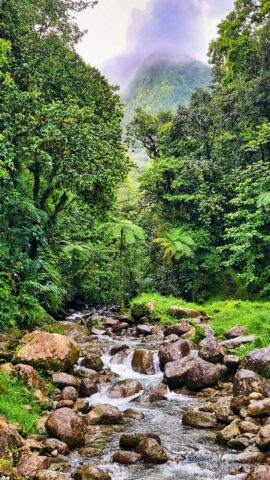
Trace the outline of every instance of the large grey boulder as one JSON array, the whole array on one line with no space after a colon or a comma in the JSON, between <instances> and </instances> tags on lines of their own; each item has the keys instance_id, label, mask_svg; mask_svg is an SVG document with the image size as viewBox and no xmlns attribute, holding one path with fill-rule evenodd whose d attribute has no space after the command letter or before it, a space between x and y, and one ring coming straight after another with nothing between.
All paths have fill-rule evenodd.
<instances>
[{"instance_id":1,"label":"large grey boulder","mask_svg":"<svg viewBox=\"0 0 270 480\"><path fill-rule=\"evenodd\" d=\"M225 335L228 339L230 339L245 335L247 332L247 328L242 326L237 326L233 327L226 332Z\"/></svg>"},{"instance_id":2,"label":"large grey boulder","mask_svg":"<svg viewBox=\"0 0 270 480\"><path fill-rule=\"evenodd\" d=\"M260 349L256 349L248 353L248 354L245 358L242 364L243 368L246 368L254 371L258 374L266 378L270 378L270 346Z\"/></svg>"},{"instance_id":3,"label":"large grey boulder","mask_svg":"<svg viewBox=\"0 0 270 480\"><path fill-rule=\"evenodd\" d=\"M154 358L153 352L149 350L143 349L136 349L134 352L132 360L132 366L133 370L142 374L149 375L154 375L155 373Z\"/></svg>"},{"instance_id":4,"label":"large grey boulder","mask_svg":"<svg viewBox=\"0 0 270 480\"><path fill-rule=\"evenodd\" d=\"M14 375L21 380L31 389L37 389L41 391L45 396L48 394L48 388L46 382L41 378L39 374L32 366L28 365L21 364L17 364L14 369Z\"/></svg>"},{"instance_id":5,"label":"large grey boulder","mask_svg":"<svg viewBox=\"0 0 270 480\"><path fill-rule=\"evenodd\" d=\"M117 382L111 386L108 390L108 396L111 398L123 398L130 397L136 394L140 393L140 391L144 389L138 381L130 379L126 379L128 380L124 380Z\"/></svg>"},{"instance_id":6,"label":"large grey boulder","mask_svg":"<svg viewBox=\"0 0 270 480\"><path fill-rule=\"evenodd\" d=\"M149 463L159 464L167 462L169 459L168 455L156 440L152 438L146 438L140 442L136 449L136 452L142 455L143 460Z\"/></svg>"},{"instance_id":7,"label":"large grey boulder","mask_svg":"<svg viewBox=\"0 0 270 480\"><path fill-rule=\"evenodd\" d=\"M101 404L93 407L89 413L84 417L88 425L96 425L100 424L105 425L118 424L122 422L123 418L121 413L118 408L111 405L105 405Z\"/></svg>"},{"instance_id":8,"label":"large grey boulder","mask_svg":"<svg viewBox=\"0 0 270 480\"><path fill-rule=\"evenodd\" d=\"M12 454L11 452L12 448L18 448L23 446L23 440L17 431L14 425L10 424L4 417L0 417L0 458L7 459L12 459Z\"/></svg>"},{"instance_id":9,"label":"large grey boulder","mask_svg":"<svg viewBox=\"0 0 270 480\"><path fill-rule=\"evenodd\" d=\"M185 377L185 382L188 388L195 391L205 388L214 386L218 381L228 370L226 366L221 364L214 364L210 363L198 358L193 363L190 369L186 372Z\"/></svg>"},{"instance_id":10,"label":"large grey boulder","mask_svg":"<svg viewBox=\"0 0 270 480\"><path fill-rule=\"evenodd\" d=\"M66 373L60 372L58 373L54 373L52 376L52 382L56 385L61 388L66 387L71 387L69 386L75 387L79 387L80 385L80 379L72 375Z\"/></svg>"},{"instance_id":11,"label":"large grey boulder","mask_svg":"<svg viewBox=\"0 0 270 480\"><path fill-rule=\"evenodd\" d=\"M43 368L45 370L52 370L56 371L61 370L67 370L76 362L79 357L80 349L76 343L70 338L59 334L55 334L39 331L34 331L27 334L21 340L22 345L18 350L16 354L16 362L26 364L35 367Z\"/></svg>"},{"instance_id":12,"label":"large grey boulder","mask_svg":"<svg viewBox=\"0 0 270 480\"><path fill-rule=\"evenodd\" d=\"M177 361L167 363L165 366L164 379L171 388L179 388L186 384L189 389L192 390L197 391L201 389L214 386L218 381L227 371L227 367L220 364L212 364L192 355L189 355Z\"/></svg>"},{"instance_id":13,"label":"large grey boulder","mask_svg":"<svg viewBox=\"0 0 270 480\"><path fill-rule=\"evenodd\" d=\"M180 340L172 343L170 343L161 347L158 353L159 355L160 366L163 371L165 364L179 359L185 357L190 354L190 345L188 341L184 340Z\"/></svg>"},{"instance_id":14,"label":"large grey boulder","mask_svg":"<svg viewBox=\"0 0 270 480\"><path fill-rule=\"evenodd\" d=\"M268 449L270 446L270 424L267 424L261 428L258 433L256 439L256 443L259 448L264 449Z\"/></svg>"},{"instance_id":15,"label":"large grey boulder","mask_svg":"<svg viewBox=\"0 0 270 480\"><path fill-rule=\"evenodd\" d=\"M240 368L235 375L233 385L233 393L234 397L243 396L248 397L251 393L255 392L263 394L264 397L268 397L270 392L270 382L265 379L257 374L253 371L245 368Z\"/></svg>"},{"instance_id":16,"label":"large grey boulder","mask_svg":"<svg viewBox=\"0 0 270 480\"><path fill-rule=\"evenodd\" d=\"M60 408L50 414L46 421L45 425L49 435L67 444L69 448L76 448L84 445L86 429L86 425L82 417L78 415L75 411L69 408Z\"/></svg>"},{"instance_id":17,"label":"large grey boulder","mask_svg":"<svg viewBox=\"0 0 270 480\"><path fill-rule=\"evenodd\" d=\"M187 426L191 426L197 428L212 428L216 426L217 424L217 420L215 414L209 412L205 412L195 409L192 410L185 413L184 414L182 418L182 423Z\"/></svg>"},{"instance_id":18,"label":"large grey boulder","mask_svg":"<svg viewBox=\"0 0 270 480\"><path fill-rule=\"evenodd\" d=\"M247 412L248 416L253 417L265 415L269 415L270 413L270 398L265 398L265 399L257 401L253 401L249 404L247 408Z\"/></svg>"},{"instance_id":19,"label":"large grey boulder","mask_svg":"<svg viewBox=\"0 0 270 480\"><path fill-rule=\"evenodd\" d=\"M167 327L164 332L165 336L168 336L174 334L178 336L181 336L187 333L191 330L191 325L188 320L184 320L180 323L174 324Z\"/></svg>"},{"instance_id":20,"label":"large grey boulder","mask_svg":"<svg viewBox=\"0 0 270 480\"><path fill-rule=\"evenodd\" d=\"M235 461L240 463L249 464L263 463L264 462L266 458L264 454L254 447L248 447L250 448L246 448L243 452L239 454L234 457ZM260 479L256 477L256 480Z\"/></svg>"},{"instance_id":21,"label":"large grey boulder","mask_svg":"<svg viewBox=\"0 0 270 480\"><path fill-rule=\"evenodd\" d=\"M38 474L40 470L41 471L45 469L49 466L49 461L48 457L44 456L37 455L36 453L30 453L30 454L23 457L17 466L17 470L20 478L21 477L22 477L27 480L31 480L35 478Z\"/></svg>"},{"instance_id":22,"label":"large grey boulder","mask_svg":"<svg viewBox=\"0 0 270 480\"><path fill-rule=\"evenodd\" d=\"M120 448L127 449L127 450L132 449L136 449L139 444L144 440L148 438L154 439L159 445L161 445L161 441L159 436L156 434L149 432L139 432L137 433L125 433L121 435L120 440Z\"/></svg>"},{"instance_id":23,"label":"large grey boulder","mask_svg":"<svg viewBox=\"0 0 270 480\"><path fill-rule=\"evenodd\" d=\"M137 325L136 330L137 335L139 335L148 336L152 334L152 326L145 324L141 324L143 325Z\"/></svg>"},{"instance_id":24,"label":"large grey boulder","mask_svg":"<svg viewBox=\"0 0 270 480\"><path fill-rule=\"evenodd\" d=\"M123 450L116 452L113 455L113 462L115 462L126 465L133 464L137 462L141 459L141 454L131 451L121 451Z\"/></svg>"},{"instance_id":25,"label":"large grey boulder","mask_svg":"<svg viewBox=\"0 0 270 480\"><path fill-rule=\"evenodd\" d=\"M165 364L164 375L164 381L172 388L178 388L182 387L185 383L185 376L188 370L191 368L195 361L195 357L193 355L189 355L181 359L171 362Z\"/></svg>"},{"instance_id":26,"label":"large grey boulder","mask_svg":"<svg viewBox=\"0 0 270 480\"><path fill-rule=\"evenodd\" d=\"M216 402L213 406L213 410L216 415L217 419L223 422L227 422L228 418L232 415L231 405L231 401L232 397L230 396L222 396L218 398Z\"/></svg>"},{"instance_id":27,"label":"large grey boulder","mask_svg":"<svg viewBox=\"0 0 270 480\"><path fill-rule=\"evenodd\" d=\"M203 359L209 362L214 363L218 363L222 361L224 356L224 353L222 348L218 340L215 336L208 336L202 341L200 343L199 349L200 355Z\"/></svg>"},{"instance_id":28,"label":"large grey boulder","mask_svg":"<svg viewBox=\"0 0 270 480\"><path fill-rule=\"evenodd\" d=\"M241 336L220 342L220 345L225 348L230 350L233 349L234 349L242 345L247 343L251 343L255 340L255 336L254 335L251 335L247 336Z\"/></svg>"},{"instance_id":29,"label":"large grey boulder","mask_svg":"<svg viewBox=\"0 0 270 480\"><path fill-rule=\"evenodd\" d=\"M229 442L231 440L235 438L239 435L240 435L240 431L238 426L235 422L231 422L231 423L221 430L217 435L217 440L221 443L225 444Z\"/></svg>"},{"instance_id":30,"label":"large grey boulder","mask_svg":"<svg viewBox=\"0 0 270 480\"><path fill-rule=\"evenodd\" d=\"M108 473L101 469L96 467L96 466L88 464L86 464L82 466L75 472L74 476L74 480L111 480L111 476Z\"/></svg>"},{"instance_id":31,"label":"large grey boulder","mask_svg":"<svg viewBox=\"0 0 270 480\"><path fill-rule=\"evenodd\" d=\"M89 352L82 361L81 364L84 367L98 372L102 370L104 366L103 362L100 356L100 355L93 353Z\"/></svg>"}]
</instances>

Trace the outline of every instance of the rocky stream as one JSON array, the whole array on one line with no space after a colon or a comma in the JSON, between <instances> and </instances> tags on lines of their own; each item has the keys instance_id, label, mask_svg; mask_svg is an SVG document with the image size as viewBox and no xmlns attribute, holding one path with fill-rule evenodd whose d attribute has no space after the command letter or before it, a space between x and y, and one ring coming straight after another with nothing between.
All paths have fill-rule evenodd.
<instances>
[{"instance_id":1,"label":"rocky stream","mask_svg":"<svg viewBox=\"0 0 270 480\"><path fill-rule=\"evenodd\" d=\"M2 371L14 374L36 389L37 398L42 401L48 394L36 369L40 364L53 370L52 381L56 387L50 398L50 409L41 419L41 434L24 440L11 424L0 418L0 458L13 457L17 474L26 479L49 480L63 480L71 478L78 480L158 480L230 479L269 480L268 453L270 446L270 384L263 372L270 363L269 349L254 350L241 364L233 352L234 346L252 340L240 326L229 332L226 342L219 342L206 319L188 311L179 313L179 322L170 326L141 324L139 319L131 321L129 317L119 317L107 311L71 312L57 324L62 334L37 331L24 335L13 365L7 362L1 365ZM204 328L204 338L198 345L191 340L195 321ZM11 454L11 445L16 447L16 454ZM98 320L98 328L90 326Z\"/></svg>"}]
</instances>

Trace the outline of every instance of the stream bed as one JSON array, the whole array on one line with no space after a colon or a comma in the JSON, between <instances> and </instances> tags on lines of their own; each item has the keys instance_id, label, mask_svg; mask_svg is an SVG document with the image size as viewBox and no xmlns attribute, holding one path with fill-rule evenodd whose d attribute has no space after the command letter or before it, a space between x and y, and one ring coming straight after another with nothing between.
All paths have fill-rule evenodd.
<instances>
[{"instance_id":1,"label":"stream bed","mask_svg":"<svg viewBox=\"0 0 270 480\"><path fill-rule=\"evenodd\" d=\"M124 336L114 339L105 335L98 335L90 343L103 351L103 360L105 367L115 373L118 377L109 383L99 385L99 391L88 399L90 404L109 404L117 407L122 411L131 407L142 412L145 416L143 420L136 420L125 418L124 423L119 425L102 425L90 427L86 439L86 447L92 448L103 447L96 455L85 456L77 451L71 453L69 458L73 472L82 464L91 463L109 472L113 480L190 480L199 479L204 480L213 479L236 480L244 479L247 474L234 474L235 466L234 457L238 452L230 450L215 443L216 430L196 429L182 425L182 416L185 411L197 405L205 400L168 391L165 400L151 403L140 401L140 393L128 398L110 398L107 394L109 387L118 380L135 379L141 383L144 389L162 382L163 375L159 368L158 361L155 362L156 375L143 375L134 371L131 365L132 353L137 346L142 346L143 340L131 338ZM162 445L169 454L178 459L161 465L152 465L141 462L131 465L121 465L112 461L112 455L119 450L119 444L120 434L129 432L150 432L160 435ZM127 345L130 349L130 353L123 363L114 363L109 353L111 348L123 344ZM148 348L156 352L157 345L143 343L143 348Z\"/></svg>"}]
</instances>

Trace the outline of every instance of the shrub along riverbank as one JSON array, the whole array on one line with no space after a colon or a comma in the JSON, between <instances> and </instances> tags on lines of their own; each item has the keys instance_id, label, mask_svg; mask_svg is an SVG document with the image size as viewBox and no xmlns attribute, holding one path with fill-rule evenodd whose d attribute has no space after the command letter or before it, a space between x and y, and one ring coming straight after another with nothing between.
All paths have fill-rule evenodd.
<instances>
[{"instance_id":1,"label":"shrub along riverbank","mask_svg":"<svg viewBox=\"0 0 270 480\"><path fill-rule=\"evenodd\" d=\"M38 421L42 410L40 406L37 402L33 391L29 389L19 380L0 371L0 416L4 416L8 421L19 426L20 432L25 436L38 432Z\"/></svg>"}]
</instances>

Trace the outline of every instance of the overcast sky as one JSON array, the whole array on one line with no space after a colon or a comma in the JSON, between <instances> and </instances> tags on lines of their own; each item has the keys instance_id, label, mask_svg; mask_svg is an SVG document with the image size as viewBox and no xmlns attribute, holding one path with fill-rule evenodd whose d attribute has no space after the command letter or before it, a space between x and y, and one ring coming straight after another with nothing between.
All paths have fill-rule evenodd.
<instances>
[{"instance_id":1,"label":"overcast sky","mask_svg":"<svg viewBox=\"0 0 270 480\"><path fill-rule=\"evenodd\" d=\"M207 63L207 51L209 42L215 37L218 23L233 8L233 0L99 0L99 4L93 9L88 9L78 16L78 20L81 28L89 30L76 49L88 63L101 69L109 78L110 82L125 85L141 62L152 54L167 53L174 56L189 55Z\"/></svg>"}]
</instances>

